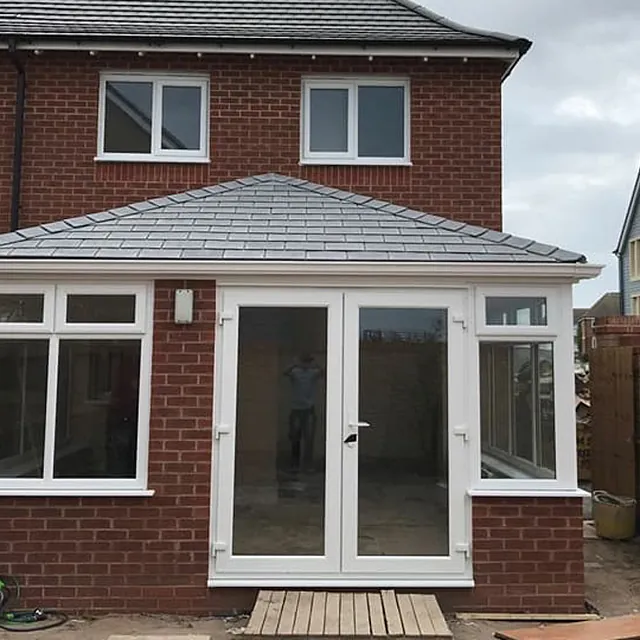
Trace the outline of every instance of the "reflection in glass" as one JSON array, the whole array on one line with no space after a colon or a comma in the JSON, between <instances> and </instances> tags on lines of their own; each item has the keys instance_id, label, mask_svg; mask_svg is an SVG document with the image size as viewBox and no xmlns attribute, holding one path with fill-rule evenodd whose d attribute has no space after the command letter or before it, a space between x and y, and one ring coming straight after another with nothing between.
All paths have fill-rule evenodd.
<instances>
[{"instance_id":1,"label":"reflection in glass","mask_svg":"<svg viewBox=\"0 0 640 640\"><path fill-rule=\"evenodd\" d=\"M322 555L324 551L324 530L326 401L325 380L327 345L327 310L323 308L244 308L240 310L239 329L233 539L233 554L238 555Z\"/></svg>"},{"instance_id":2,"label":"reflection in glass","mask_svg":"<svg viewBox=\"0 0 640 640\"><path fill-rule=\"evenodd\" d=\"M348 148L348 89L310 89L310 152L347 152Z\"/></svg>"},{"instance_id":3,"label":"reflection in glass","mask_svg":"<svg viewBox=\"0 0 640 640\"><path fill-rule=\"evenodd\" d=\"M401 158L405 156L405 89L401 86L359 86L358 91L358 157Z\"/></svg>"},{"instance_id":4,"label":"reflection in glass","mask_svg":"<svg viewBox=\"0 0 640 640\"><path fill-rule=\"evenodd\" d=\"M490 326L547 326L547 302L545 297L486 297L486 324Z\"/></svg>"},{"instance_id":5,"label":"reflection in glass","mask_svg":"<svg viewBox=\"0 0 640 640\"><path fill-rule=\"evenodd\" d=\"M49 340L0 340L0 477L10 478L25 477L41 478L43 474L43 456L46 404Z\"/></svg>"},{"instance_id":6,"label":"reflection in glass","mask_svg":"<svg viewBox=\"0 0 640 640\"><path fill-rule=\"evenodd\" d=\"M447 406L447 312L441 309L363 308L360 313L359 382L359 420L369 422L372 428L360 429L358 436L359 464L358 489L358 555L436 556L449 554Z\"/></svg>"},{"instance_id":7,"label":"reflection in glass","mask_svg":"<svg viewBox=\"0 0 640 640\"><path fill-rule=\"evenodd\" d=\"M111 153L151 153L152 101L152 82L108 81L106 85L105 113L104 118L104 151Z\"/></svg>"},{"instance_id":8,"label":"reflection in glass","mask_svg":"<svg viewBox=\"0 0 640 640\"><path fill-rule=\"evenodd\" d=\"M162 149L198 150L200 146L201 120L201 107L202 91L200 87L190 86L164 86L162 90Z\"/></svg>"},{"instance_id":9,"label":"reflection in glass","mask_svg":"<svg viewBox=\"0 0 640 640\"><path fill-rule=\"evenodd\" d=\"M140 361L141 344L139 340L60 340L55 448L54 478L136 478Z\"/></svg>"},{"instance_id":10,"label":"reflection in glass","mask_svg":"<svg viewBox=\"0 0 640 640\"><path fill-rule=\"evenodd\" d=\"M480 344L480 367L482 458L482 478L555 478L555 422L553 345L549 343L510 343L497 342Z\"/></svg>"},{"instance_id":11,"label":"reflection in glass","mask_svg":"<svg viewBox=\"0 0 640 640\"><path fill-rule=\"evenodd\" d=\"M44 295L40 294L0 294L0 323L40 323L43 321L44 309Z\"/></svg>"},{"instance_id":12,"label":"reflection in glass","mask_svg":"<svg viewBox=\"0 0 640 640\"><path fill-rule=\"evenodd\" d=\"M135 309L136 299L135 295L101 295L71 294L67 297L67 323L135 323Z\"/></svg>"}]
</instances>

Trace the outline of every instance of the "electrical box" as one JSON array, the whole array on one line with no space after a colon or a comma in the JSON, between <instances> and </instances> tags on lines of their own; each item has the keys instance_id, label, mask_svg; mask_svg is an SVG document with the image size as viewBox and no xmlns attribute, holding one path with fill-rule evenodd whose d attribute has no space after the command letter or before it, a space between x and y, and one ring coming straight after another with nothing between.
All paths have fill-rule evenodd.
<instances>
[{"instance_id":1,"label":"electrical box","mask_svg":"<svg viewBox=\"0 0 640 640\"><path fill-rule=\"evenodd\" d=\"M175 324L191 324L193 321L193 289L179 289L175 291L175 297L174 320Z\"/></svg>"}]
</instances>

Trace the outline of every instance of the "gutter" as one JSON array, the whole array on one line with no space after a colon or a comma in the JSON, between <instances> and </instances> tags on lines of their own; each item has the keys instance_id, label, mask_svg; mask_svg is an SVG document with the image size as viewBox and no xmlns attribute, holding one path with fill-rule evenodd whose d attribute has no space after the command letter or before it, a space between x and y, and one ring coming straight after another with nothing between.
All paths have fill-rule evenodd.
<instances>
[{"instance_id":1,"label":"gutter","mask_svg":"<svg viewBox=\"0 0 640 640\"><path fill-rule=\"evenodd\" d=\"M16 231L20 226L20 208L22 176L24 120L26 93L26 80L25 69L17 53L16 41L10 41L8 49L8 56L17 72L16 85L16 98L14 132L14 144L12 168L12 186L10 208L10 231Z\"/></svg>"}]
</instances>

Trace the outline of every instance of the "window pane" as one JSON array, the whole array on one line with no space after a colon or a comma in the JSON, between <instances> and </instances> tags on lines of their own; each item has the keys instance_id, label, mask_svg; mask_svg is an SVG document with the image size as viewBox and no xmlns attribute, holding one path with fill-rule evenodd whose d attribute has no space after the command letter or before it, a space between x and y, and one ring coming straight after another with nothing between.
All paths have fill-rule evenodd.
<instances>
[{"instance_id":1,"label":"window pane","mask_svg":"<svg viewBox=\"0 0 640 640\"><path fill-rule=\"evenodd\" d=\"M106 93L104 133L104 151L112 153L151 153L152 101L152 82L124 82L106 82Z\"/></svg>"},{"instance_id":2,"label":"window pane","mask_svg":"<svg viewBox=\"0 0 640 640\"><path fill-rule=\"evenodd\" d=\"M348 152L348 89L310 89L310 152Z\"/></svg>"},{"instance_id":3,"label":"window pane","mask_svg":"<svg viewBox=\"0 0 640 640\"><path fill-rule=\"evenodd\" d=\"M555 422L553 345L549 343L540 344L514 343L485 343L480 345L480 367L482 454L482 478L554 478L556 469L555 460Z\"/></svg>"},{"instance_id":4,"label":"window pane","mask_svg":"<svg viewBox=\"0 0 640 640\"><path fill-rule=\"evenodd\" d=\"M58 478L135 478L136 472L140 358L141 345L139 340L61 340L60 345L55 447L54 476Z\"/></svg>"},{"instance_id":5,"label":"window pane","mask_svg":"<svg viewBox=\"0 0 640 640\"><path fill-rule=\"evenodd\" d=\"M200 150L201 119L201 109L202 91L200 87L170 86L164 86L162 92L162 149Z\"/></svg>"},{"instance_id":6,"label":"window pane","mask_svg":"<svg viewBox=\"0 0 640 640\"><path fill-rule=\"evenodd\" d=\"M486 324L493 326L547 326L547 301L545 297L486 297Z\"/></svg>"},{"instance_id":7,"label":"window pane","mask_svg":"<svg viewBox=\"0 0 640 640\"><path fill-rule=\"evenodd\" d=\"M136 299L135 295L96 295L75 294L67 296L67 323L135 323L135 309Z\"/></svg>"},{"instance_id":8,"label":"window pane","mask_svg":"<svg viewBox=\"0 0 640 640\"><path fill-rule=\"evenodd\" d=\"M41 323L43 320L44 308L44 295L40 294L0 294L0 323Z\"/></svg>"},{"instance_id":9,"label":"window pane","mask_svg":"<svg viewBox=\"0 0 640 640\"><path fill-rule=\"evenodd\" d=\"M34 477L41 478L43 474L43 456L46 404L48 357L49 344L47 340L0 340L0 477Z\"/></svg>"},{"instance_id":10,"label":"window pane","mask_svg":"<svg viewBox=\"0 0 640 640\"><path fill-rule=\"evenodd\" d=\"M358 157L401 158L405 156L405 87L373 86L359 86L358 91Z\"/></svg>"}]
</instances>

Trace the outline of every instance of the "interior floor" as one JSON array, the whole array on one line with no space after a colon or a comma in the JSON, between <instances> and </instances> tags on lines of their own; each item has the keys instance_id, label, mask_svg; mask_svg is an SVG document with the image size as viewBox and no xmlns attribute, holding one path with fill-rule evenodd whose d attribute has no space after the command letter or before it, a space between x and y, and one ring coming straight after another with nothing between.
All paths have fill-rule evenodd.
<instances>
[{"instance_id":1,"label":"interior floor","mask_svg":"<svg viewBox=\"0 0 640 640\"><path fill-rule=\"evenodd\" d=\"M393 481L379 473L361 477L359 498L358 529L358 554L365 556L447 556L449 552L447 489L431 479L415 474L394 475ZM267 488L263 486L252 491L248 486L236 495L235 506L233 551L234 555L323 555L325 550L324 519L324 473L290 474L281 473L277 485Z\"/></svg>"}]
</instances>

